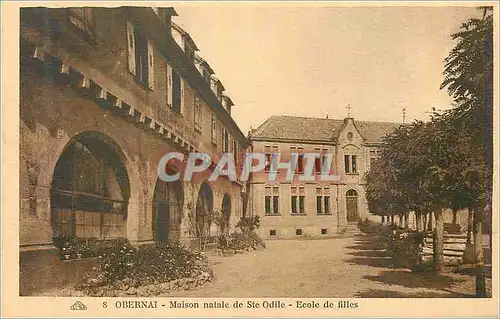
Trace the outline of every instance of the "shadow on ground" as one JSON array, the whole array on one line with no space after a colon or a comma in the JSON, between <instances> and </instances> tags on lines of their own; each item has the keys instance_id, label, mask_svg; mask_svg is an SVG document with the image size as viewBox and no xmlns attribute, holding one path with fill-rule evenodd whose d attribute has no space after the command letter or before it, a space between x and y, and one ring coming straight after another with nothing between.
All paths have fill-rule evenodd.
<instances>
[{"instance_id":1,"label":"shadow on ground","mask_svg":"<svg viewBox=\"0 0 500 319\"><path fill-rule=\"evenodd\" d=\"M355 297L364 298L472 298L473 296L465 294L462 294L450 291L443 291L443 293L437 292L426 292L410 293L406 293L398 291L393 291L377 289L369 289L362 292L356 293Z\"/></svg>"},{"instance_id":2,"label":"shadow on ground","mask_svg":"<svg viewBox=\"0 0 500 319\"><path fill-rule=\"evenodd\" d=\"M392 261L385 249L386 245L384 242L380 241L378 236L374 235L358 235L358 237L353 245L346 247L346 248L351 250L346 254L353 257L346 259L347 263L374 267L381 268L392 268Z\"/></svg>"},{"instance_id":3,"label":"shadow on ground","mask_svg":"<svg viewBox=\"0 0 500 319\"><path fill-rule=\"evenodd\" d=\"M376 289L369 289L356 294L357 297L371 298L458 298L473 297L472 295L459 293L453 290L455 286L465 281L465 279L458 278L444 274L420 273L413 273L407 269L394 269L392 259L385 249L387 244L381 240L377 235L369 234L359 235L354 244L347 247L350 251L346 254L350 256L346 260L347 263L380 268L380 273L376 275L367 275L362 278L372 281L380 283L389 287L393 286L395 288L390 290ZM409 293L395 290L402 290L403 287L424 290ZM436 291L424 291L427 289L432 289Z\"/></svg>"},{"instance_id":4,"label":"shadow on ground","mask_svg":"<svg viewBox=\"0 0 500 319\"><path fill-rule=\"evenodd\" d=\"M444 290L445 289L450 288L459 283L465 281L462 279L454 278L446 275L419 273L413 273L407 270L392 270L388 271L383 271L380 275L374 276L364 276L365 279L378 282L389 285L398 285L410 288L423 288Z\"/></svg>"}]
</instances>

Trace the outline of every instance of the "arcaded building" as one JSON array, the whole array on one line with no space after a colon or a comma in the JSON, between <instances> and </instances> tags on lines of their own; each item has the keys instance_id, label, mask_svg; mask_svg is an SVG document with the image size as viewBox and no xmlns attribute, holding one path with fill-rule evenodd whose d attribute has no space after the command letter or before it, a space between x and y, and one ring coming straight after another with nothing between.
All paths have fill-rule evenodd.
<instances>
[{"instance_id":1,"label":"arcaded building","mask_svg":"<svg viewBox=\"0 0 500 319\"><path fill-rule=\"evenodd\" d=\"M385 135L390 133L400 124L384 122L360 121L350 117L340 120L336 119L283 116L272 116L251 133L253 151L265 153L267 158L272 158L273 154L281 154L280 162L289 162L293 153L297 158L294 180L289 181L285 180L286 169L277 169L275 181L270 181L269 176L274 168L268 164L263 171L252 174L250 193L251 203L249 207L251 214L261 216L260 236L266 238L327 237L344 231L351 225L355 225L359 219L370 218L363 183L364 174L370 169L370 164L378 155L378 150ZM299 177L307 171L307 153L317 154L313 160L309 160L312 170L313 179L308 181L300 181ZM322 172L328 172L331 180L321 180Z\"/></svg>"},{"instance_id":2,"label":"arcaded building","mask_svg":"<svg viewBox=\"0 0 500 319\"><path fill-rule=\"evenodd\" d=\"M244 185L240 180L230 181L226 176L210 183L208 175L223 152L233 153L238 168L249 142L231 116L232 101L224 92L224 87L208 63L196 53L198 49L190 35L170 20L177 15L173 8L122 7L116 8L40 8L21 8L20 51L20 207L19 221L21 291L31 289L33 285L45 285L44 280L56 282L59 261L58 252L53 243L55 237L94 237L103 239L125 237L134 245L150 244L156 241L173 240L200 248L213 241L218 230L212 221L223 214L224 226L234 226L243 214ZM162 157L169 152L179 152L186 155L193 152L208 153L213 161L208 173L190 181L164 182L158 178L158 165ZM183 171L184 161L169 161L164 169L170 174Z\"/></svg>"}]
</instances>

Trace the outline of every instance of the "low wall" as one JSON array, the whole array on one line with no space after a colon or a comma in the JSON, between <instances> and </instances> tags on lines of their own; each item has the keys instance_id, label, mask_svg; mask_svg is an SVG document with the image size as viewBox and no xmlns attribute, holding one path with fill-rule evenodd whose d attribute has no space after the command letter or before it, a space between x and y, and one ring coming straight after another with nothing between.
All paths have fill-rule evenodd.
<instances>
[{"instance_id":1,"label":"low wall","mask_svg":"<svg viewBox=\"0 0 500 319\"><path fill-rule=\"evenodd\" d=\"M19 272L19 295L24 296L35 295L42 291L56 288L60 288L77 283L82 276L89 272L100 263L100 259L96 258L62 261L59 258L59 251L56 247L48 249L24 251L20 251Z\"/></svg>"}]
</instances>

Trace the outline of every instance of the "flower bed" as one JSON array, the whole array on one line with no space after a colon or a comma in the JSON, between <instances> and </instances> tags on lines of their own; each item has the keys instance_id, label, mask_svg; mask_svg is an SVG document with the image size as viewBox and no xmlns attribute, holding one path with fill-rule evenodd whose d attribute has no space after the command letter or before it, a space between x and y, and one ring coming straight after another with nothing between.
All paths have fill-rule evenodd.
<instances>
[{"instance_id":1,"label":"flower bed","mask_svg":"<svg viewBox=\"0 0 500 319\"><path fill-rule=\"evenodd\" d=\"M61 255L63 259L75 259L93 257L98 257L101 263L88 273L76 284L75 288L91 296L100 296L129 295L146 296L159 293L164 293L175 288L189 289L212 279L212 272L207 259L202 253L192 251L177 243L159 243L148 246L142 246L137 249L131 246L127 239L119 239L107 241L78 239L71 241L69 245L62 244ZM82 247L78 247L78 243L83 243Z\"/></svg>"}]
</instances>

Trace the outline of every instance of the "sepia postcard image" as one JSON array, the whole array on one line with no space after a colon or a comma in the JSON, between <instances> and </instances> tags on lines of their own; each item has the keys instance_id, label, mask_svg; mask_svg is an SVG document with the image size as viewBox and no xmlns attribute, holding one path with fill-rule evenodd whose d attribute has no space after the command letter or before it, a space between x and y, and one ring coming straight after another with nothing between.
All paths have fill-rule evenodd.
<instances>
[{"instance_id":1,"label":"sepia postcard image","mask_svg":"<svg viewBox=\"0 0 500 319\"><path fill-rule=\"evenodd\" d=\"M421 317L498 317L498 3L494 2L117 2L2 2L2 317L116 316L173 317L189 316L356 317L384 316Z\"/></svg>"}]
</instances>

